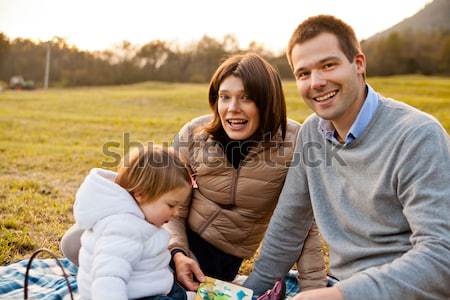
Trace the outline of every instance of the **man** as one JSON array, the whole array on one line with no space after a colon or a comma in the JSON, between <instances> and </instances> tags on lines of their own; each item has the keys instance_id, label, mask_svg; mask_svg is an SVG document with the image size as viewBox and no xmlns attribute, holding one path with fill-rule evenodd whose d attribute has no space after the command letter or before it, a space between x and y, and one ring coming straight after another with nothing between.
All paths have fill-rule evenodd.
<instances>
[{"instance_id":1,"label":"man","mask_svg":"<svg viewBox=\"0 0 450 300\"><path fill-rule=\"evenodd\" d=\"M295 30L288 45L287 56L295 76L299 92L306 103L315 113L305 121L299 134L295 159L288 173L285 184L262 246L260 257L245 284L259 294L269 288L277 278L283 277L298 257L313 217L312 212L330 252L330 273L340 281L332 287L299 293L294 299L350 299L450 299L450 144L448 135L439 123L432 117L412 107L377 94L365 81L366 59L351 27L338 19L324 15L308 18Z\"/></svg>"}]
</instances>

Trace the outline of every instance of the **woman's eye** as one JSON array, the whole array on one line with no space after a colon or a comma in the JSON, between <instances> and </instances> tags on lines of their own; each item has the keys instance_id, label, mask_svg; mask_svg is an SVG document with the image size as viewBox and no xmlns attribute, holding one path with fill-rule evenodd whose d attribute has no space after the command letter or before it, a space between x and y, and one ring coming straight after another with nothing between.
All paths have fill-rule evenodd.
<instances>
[{"instance_id":1,"label":"woman's eye","mask_svg":"<svg viewBox=\"0 0 450 300\"><path fill-rule=\"evenodd\" d=\"M219 95L219 100L223 100L222 101L230 99L229 98L229 96L227 95Z\"/></svg>"},{"instance_id":2,"label":"woman's eye","mask_svg":"<svg viewBox=\"0 0 450 300\"><path fill-rule=\"evenodd\" d=\"M240 101L246 102L250 102L253 101L248 94L244 94L240 96Z\"/></svg>"}]
</instances>

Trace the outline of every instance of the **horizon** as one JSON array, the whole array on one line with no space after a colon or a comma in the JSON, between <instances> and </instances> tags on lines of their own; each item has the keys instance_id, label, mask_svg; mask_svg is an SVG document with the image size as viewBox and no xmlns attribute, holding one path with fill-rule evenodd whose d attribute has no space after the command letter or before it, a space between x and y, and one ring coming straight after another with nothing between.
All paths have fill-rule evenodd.
<instances>
[{"instance_id":1,"label":"horizon","mask_svg":"<svg viewBox=\"0 0 450 300\"><path fill-rule=\"evenodd\" d=\"M212 5L204 0L198 0L195 4L177 0L150 2L139 0L118 1L113 2L104 0L90 1L86 0L74 1L43 0L39 1L27 0L0 0L0 29L9 39L24 38L43 43L55 37L64 38L68 45L75 46L79 49L92 52L112 49L126 41L138 47L157 39L177 44L184 47L196 42L206 35L220 41L227 34L235 36L241 49L247 47L253 41L276 54L283 51L291 33L300 22L310 16L320 14L332 14L342 19L353 27L359 40L366 39L393 26L424 8L431 0L390 1L386 0L372 1L362 4L355 0L348 0L337 3L330 0L298 1L294 3L284 0L274 5L267 1L247 1L229 0L226 4L222 3ZM384 9L389 4L390 10ZM101 11L107 13L99 16ZM178 10L172 9L178 5ZM251 17L257 11L257 16ZM159 30L148 29L155 27Z\"/></svg>"}]
</instances>

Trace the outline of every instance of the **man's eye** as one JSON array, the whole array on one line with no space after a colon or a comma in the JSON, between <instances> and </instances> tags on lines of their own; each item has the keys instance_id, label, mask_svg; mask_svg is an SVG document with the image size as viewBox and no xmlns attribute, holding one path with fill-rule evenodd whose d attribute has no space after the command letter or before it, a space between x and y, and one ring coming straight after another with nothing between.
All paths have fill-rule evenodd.
<instances>
[{"instance_id":1,"label":"man's eye","mask_svg":"<svg viewBox=\"0 0 450 300\"><path fill-rule=\"evenodd\" d=\"M323 67L325 70L330 69L333 67L334 67L334 63L328 63L323 66Z\"/></svg>"},{"instance_id":2,"label":"man's eye","mask_svg":"<svg viewBox=\"0 0 450 300\"><path fill-rule=\"evenodd\" d=\"M299 80L306 79L310 74L310 72L302 72L297 74L297 79L301 79Z\"/></svg>"}]
</instances>

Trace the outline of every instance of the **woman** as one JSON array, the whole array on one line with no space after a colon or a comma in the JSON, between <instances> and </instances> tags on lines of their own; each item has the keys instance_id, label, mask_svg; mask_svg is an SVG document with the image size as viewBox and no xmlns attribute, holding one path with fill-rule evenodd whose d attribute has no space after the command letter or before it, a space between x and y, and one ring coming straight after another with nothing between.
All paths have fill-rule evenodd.
<instances>
[{"instance_id":1,"label":"woman","mask_svg":"<svg viewBox=\"0 0 450 300\"><path fill-rule=\"evenodd\" d=\"M256 54L235 55L222 63L212 77L209 90L209 105L214 115L200 117L186 124L175 139L174 148L181 158L191 169L195 184L191 199L185 203L178 217L165 226L173 234L169 247L171 251L178 280L188 289L193 290L199 286L195 279L202 280L203 274L228 281L233 280L238 272L243 259L252 257L260 243L278 199L292 156L300 124L286 118L286 106L279 75L272 66ZM303 290L326 286L326 277L318 231L314 225L305 243L303 254L300 258L300 283Z\"/></svg>"},{"instance_id":2,"label":"woman","mask_svg":"<svg viewBox=\"0 0 450 300\"><path fill-rule=\"evenodd\" d=\"M221 64L213 76L209 87L209 102L213 115L199 117L186 124L174 140L174 150L190 169L193 179L194 187L191 197L184 202L177 218L165 225L172 237L169 245L177 278L188 290L195 290L204 275L232 282L237 274L243 259L252 257L260 244L282 188L293 153L300 124L286 118L286 106L280 78L276 70L257 54L233 55ZM302 290L326 286L326 275L317 228L313 223L299 259L300 283ZM80 231L74 225L65 235L61 243L61 249L65 256L77 263Z\"/></svg>"}]
</instances>

